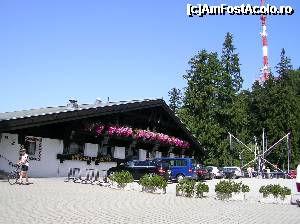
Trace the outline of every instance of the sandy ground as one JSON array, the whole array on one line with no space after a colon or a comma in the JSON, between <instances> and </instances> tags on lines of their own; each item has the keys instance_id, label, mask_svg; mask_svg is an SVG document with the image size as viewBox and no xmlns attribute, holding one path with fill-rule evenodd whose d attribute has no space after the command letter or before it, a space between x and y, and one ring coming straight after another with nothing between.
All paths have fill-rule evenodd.
<instances>
[{"instance_id":1,"label":"sandy ground","mask_svg":"<svg viewBox=\"0 0 300 224\"><path fill-rule=\"evenodd\" d=\"M295 192L294 180L287 180L279 179L267 180L249 179L237 180L250 185L251 191L248 198L254 200L224 202L213 199L214 191L214 186L219 180L206 181L210 187L209 198L204 199L177 197L175 195L175 184L169 185L165 195L150 194L137 191L131 191L117 190L96 185L84 184L66 183L62 178L51 178L49 179L31 179L32 184L25 186L15 185L11 186L6 182L0 182L0 223L117 223L226 223L300 223L300 208L292 205L285 205L263 204L256 202L257 192L261 185L272 183L279 183L291 188Z\"/></svg>"}]
</instances>

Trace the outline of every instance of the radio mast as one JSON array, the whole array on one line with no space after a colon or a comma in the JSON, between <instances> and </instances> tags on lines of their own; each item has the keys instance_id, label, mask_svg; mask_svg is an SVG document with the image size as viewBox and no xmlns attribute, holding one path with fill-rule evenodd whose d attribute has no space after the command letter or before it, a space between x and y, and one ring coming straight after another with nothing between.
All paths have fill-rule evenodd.
<instances>
[{"instance_id":1,"label":"radio mast","mask_svg":"<svg viewBox=\"0 0 300 224\"><path fill-rule=\"evenodd\" d=\"M262 43L263 47L262 46L263 56L263 66L261 70L262 71L261 80L262 83L269 79L269 73L268 54L268 50L267 33L267 25L266 21L267 19L266 15L261 15L260 20L261 18L262 32L261 31L260 34L262 39ZM261 6L265 6L265 0L261 0Z\"/></svg>"}]
</instances>

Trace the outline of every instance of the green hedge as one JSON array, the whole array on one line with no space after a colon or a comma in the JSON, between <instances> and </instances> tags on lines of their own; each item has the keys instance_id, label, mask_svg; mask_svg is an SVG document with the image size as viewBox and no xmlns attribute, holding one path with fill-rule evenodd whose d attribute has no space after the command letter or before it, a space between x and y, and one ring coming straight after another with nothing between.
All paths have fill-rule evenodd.
<instances>
[{"instance_id":1,"label":"green hedge","mask_svg":"<svg viewBox=\"0 0 300 224\"><path fill-rule=\"evenodd\" d=\"M248 185L242 184L242 182L234 182L230 180L226 181L227 180L223 180L216 184L215 188L215 192L218 193L225 194L223 195L228 195L228 197L231 197L232 195L232 193L246 193L250 191L250 189Z\"/></svg>"},{"instance_id":2,"label":"green hedge","mask_svg":"<svg viewBox=\"0 0 300 224\"><path fill-rule=\"evenodd\" d=\"M145 190L152 192L154 192L158 189L162 189L164 192L164 193L166 192L167 182L164 178L158 175L152 175L146 174L140 178L139 183L143 188L143 192Z\"/></svg>"},{"instance_id":3,"label":"green hedge","mask_svg":"<svg viewBox=\"0 0 300 224\"><path fill-rule=\"evenodd\" d=\"M192 196L196 195L196 197L200 197L200 198L204 197L204 193L210 192L209 191L209 186L202 182L197 183L195 180L184 179L180 181L179 182L176 186L176 195L181 195L187 197L194 197Z\"/></svg>"},{"instance_id":4,"label":"green hedge","mask_svg":"<svg viewBox=\"0 0 300 224\"><path fill-rule=\"evenodd\" d=\"M128 183L132 183L134 181L133 177L131 173L127 171L119 171L121 172L116 172L109 176L108 178L112 181L117 183L118 185L118 187L124 188Z\"/></svg>"},{"instance_id":5,"label":"green hedge","mask_svg":"<svg viewBox=\"0 0 300 224\"><path fill-rule=\"evenodd\" d=\"M269 197L267 196L272 195L276 198L280 196L282 200L283 199L288 195L291 195L291 189L284 186L280 186L279 184L271 184L269 185L265 185L260 187L259 192L263 194L263 197Z\"/></svg>"}]
</instances>

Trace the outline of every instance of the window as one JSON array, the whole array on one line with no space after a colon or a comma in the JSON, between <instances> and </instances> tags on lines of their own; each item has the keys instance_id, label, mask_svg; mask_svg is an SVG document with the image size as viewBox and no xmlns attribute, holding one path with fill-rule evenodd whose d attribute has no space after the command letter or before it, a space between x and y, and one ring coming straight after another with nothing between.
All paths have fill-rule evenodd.
<instances>
[{"instance_id":1,"label":"window","mask_svg":"<svg viewBox=\"0 0 300 224\"><path fill-rule=\"evenodd\" d=\"M84 152L85 144L83 143L73 141L69 143L64 143L64 152L62 153L67 154L83 154Z\"/></svg>"},{"instance_id":2,"label":"window","mask_svg":"<svg viewBox=\"0 0 300 224\"><path fill-rule=\"evenodd\" d=\"M187 161L186 160L182 160L174 159L175 160L170 160L168 161L170 166L186 166L187 165Z\"/></svg>"},{"instance_id":3,"label":"window","mask_svg":"<svg viewBox=\"0 0 300 224\"><path fill-rule=\"evenodd\" d=\"M28 155L35 155L36 153L36 142L28 142L27 149Z\"/></svg>"},{"instance_id":4,"label":"window","mask_svg":"<svg viewBox=\"0 0 300 224\"><path fill-rule=\"evenodd\" d=\"M107 147L107 155L111 155L109 156L114 157L114 147Z\"/></svg>"},{"instance_id":5,"label":"window","mask_svg":"<svg viewBox=\"0 0 300 224\"><path fill-rule=\"evenodd\" d=\"M100 145L98 145L98 151L97 155L99 156L103 156L107 155L107 147L103 147Z\"/></svg>"},{"instance_id":6,"label":"window","mask_svg":"<svg viewBox=\"0 0 300 224\"><path fill-rule=\"evenodd\" d=\"M178 166L186 166L187 165L187 161L185 160L175 160L175 165Z\"/></svg>"},{"instance_id":7,"label":"window","mask_svg":"<svg viewBox=\"0 0 300 224\"><path fill-rule=\"evenodd\" d=\"M139 150L134 148L129 147L128 149L126 146L125 151L125 158L127 159L134 160L138 160L139 158Z\"/></svg>"},{"instance_id":8,"label":"window","mask_svg":"<svg viewBox=\"0 0 300 224\"><path fill-rule=\"evenodd\" d=\"M25 142L24 146L28 155L32 156L36 155L37 147L36 140L33 138L29 138L25 140Z\"/></svg>"}]
</instances>

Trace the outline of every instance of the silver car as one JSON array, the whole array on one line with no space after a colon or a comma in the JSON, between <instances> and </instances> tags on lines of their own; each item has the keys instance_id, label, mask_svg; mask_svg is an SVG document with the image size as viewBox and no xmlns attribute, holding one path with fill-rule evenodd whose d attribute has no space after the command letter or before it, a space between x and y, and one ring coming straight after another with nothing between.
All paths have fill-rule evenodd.
<instances>
[{"instance_id":1,"label":"silver car","mask_svg":"<svg viewBox=\"0 0 300 224\"><path fill-rule=\"evenodd\" d=\"M218 179L216 178L220 179L225 177L224 176L222 169L217 168L219 167L213 166L207 166L207 168L210 174L210 179L216 179L214 178Z\"/></svg>"}]
</instances>

